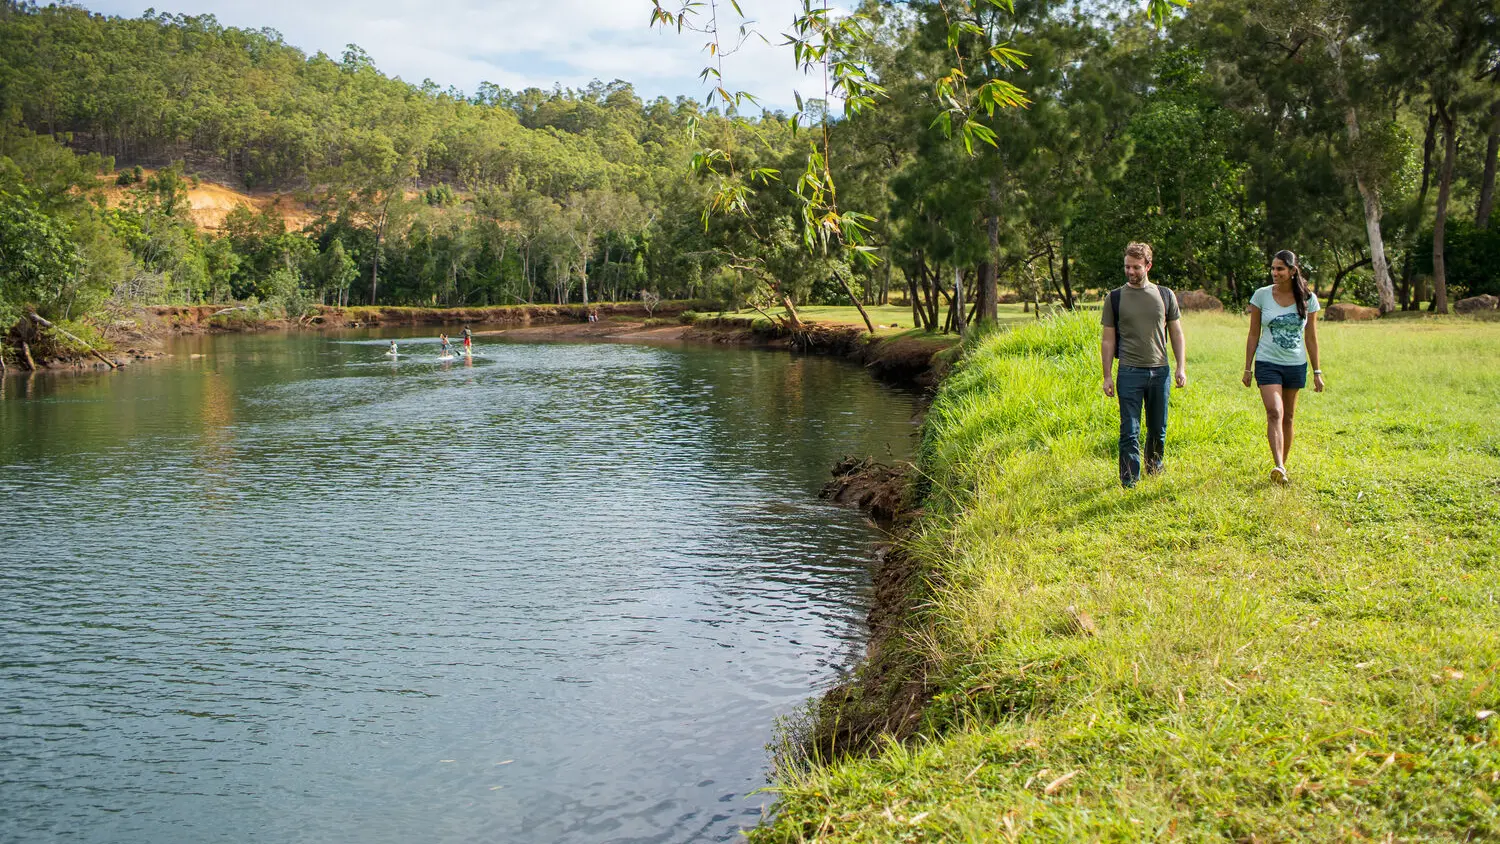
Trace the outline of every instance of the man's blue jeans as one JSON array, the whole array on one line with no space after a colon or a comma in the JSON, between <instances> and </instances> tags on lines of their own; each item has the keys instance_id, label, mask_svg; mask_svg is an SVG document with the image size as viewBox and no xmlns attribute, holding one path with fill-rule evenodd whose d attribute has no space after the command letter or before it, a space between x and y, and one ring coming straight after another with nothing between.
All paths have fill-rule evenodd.
<instances>
[{"instance_id":1,"label":"man's blue jeans","mask_svg":"<svg viewBox=\"0 0 1500 844\"><path fill-rule=\"evenodd\" d=\"M1147 472L1153 474L1161 470L1164 453L1171 380L1170 366L1143 368L1120 364L1116 380L1116 392L1120 407L1119 472L1122 485L1129 489L1138 481L1141 472L1140 435L1143 405L1147 429L1145 463Z\"/></svg>"}]
</instances>

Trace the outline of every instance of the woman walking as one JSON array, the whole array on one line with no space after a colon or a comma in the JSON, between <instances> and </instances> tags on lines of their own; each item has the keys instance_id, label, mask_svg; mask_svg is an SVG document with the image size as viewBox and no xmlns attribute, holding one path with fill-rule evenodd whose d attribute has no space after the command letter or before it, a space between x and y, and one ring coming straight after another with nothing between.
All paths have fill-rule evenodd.
<instances>
[{"instance_id":1,"label":"woman walking","mask_svg":"<svg viewBox=\"0 0 1500 844\"><path fill-rule=\"evenodd\" d=\"M1316 332L1316 312L1321 309L1317 299L1309 290L1297 256L1289 250L1275 253L1271 267L1274 284L1257 289L1250 299L1249 312L1251 316L1242 381L1249 388L1253 376L1259 388L1267 419L1267 438L1274 464L1270 477L1274 483L1289 483L1286 462L1293 438L1296 402L1299 391L1306 386L1308 363L1311 361L1315 392L1324 390Z\"/></svg>"}]
</instances>

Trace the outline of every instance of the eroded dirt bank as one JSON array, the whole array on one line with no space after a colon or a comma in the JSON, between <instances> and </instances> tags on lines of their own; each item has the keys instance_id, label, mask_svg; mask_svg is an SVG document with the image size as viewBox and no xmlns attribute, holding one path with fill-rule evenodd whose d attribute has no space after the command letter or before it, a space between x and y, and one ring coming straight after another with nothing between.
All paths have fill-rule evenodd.
<instances>
[{"instance_id":1,"label":"eroded dirt bank","mask_svg":"<svg viewBox=\"0 0 1500 844\"><path fill-rule=\"evenodd\" d=\"M928 682L925 661L909 646L905 632L924 600L927 586L920 565L902 548L902 539L921 515L913 464L886 465L869 458L847 457L832 468L832 478L821 493L825 499L861 509L886 531L890 539L875 549L874 595L866 618L870 633L865 655L852 678L816 699L796 736L804 752L815 758L829 759L842 754L867 750L883 735L903 740L914 733L924 707L934 693Z\"/></svg>"},{"instance_id":2,"label":"eroded dirt bank","mask_svg":"<svg viewBox=\"0 0 1500 844\"><path fill-rule=\"evenodd\" d=\"M928 388L934 387L946 371L949 359L945 353L958 342L952 337L933 338L905 336L871 337L859 326L809 323L797 330L740 317L722 317L698 319L681 334L688 341L750 345L762 348L784 349L844 358L858 362L882 380Z\"/></svg>"}]
</instances>

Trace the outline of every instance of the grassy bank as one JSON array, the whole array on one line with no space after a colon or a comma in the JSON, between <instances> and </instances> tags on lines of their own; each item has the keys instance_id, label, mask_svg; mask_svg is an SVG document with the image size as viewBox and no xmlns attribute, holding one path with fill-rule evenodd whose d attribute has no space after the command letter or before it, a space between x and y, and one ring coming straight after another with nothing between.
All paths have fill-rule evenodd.
<instances>
[{"instance_id":1,"label":"grassy bank","mask_svg":"<svg viewBox=\"0 0 1500 844\"><path fill-rule=\"evenodd\" d=\"M876 326L876 336L887 337L905 334L931 336L914 327L913 315L910 306L884 305L866 306L865 311ZM800 319L815 323L864 326L863 320L858 309L850 305L808 305L797 308ZM1000 304L998 308L1000 324L1013 325L1035 320L1035 315L1020 304ZM741 316L748 317L759 323L767 321L761 313L752 308L745 308L738 311L722 312L720 316Z\"/></svg>"},{"instance_id":2,"label":"grassy bank","mask_svg":"<svg viewBox=\"0 0 1500 844\"><path fill-rule=\"evenodd\" d=\"M1097 316L1076 315L988 336L946 382L931 411L921 459L929 490L918 532L907 545L927 582L898 646L928 667L929 701L916 740L862 757L781 774L779 815L752 836L755 841L1236 840L1500 840L1500 714L1500 653L1500 324L1465 322L1325 325L1321 330L1329 392L1302 395L1288 489L1269 485L1263 416L1256 393L1239 385L1246 320L1230 315L1189 315L1190 388L1174 392L1166 474L1121 491L1114 465L1117 410L1098 390Z\"/></svg>"}]
</instances>

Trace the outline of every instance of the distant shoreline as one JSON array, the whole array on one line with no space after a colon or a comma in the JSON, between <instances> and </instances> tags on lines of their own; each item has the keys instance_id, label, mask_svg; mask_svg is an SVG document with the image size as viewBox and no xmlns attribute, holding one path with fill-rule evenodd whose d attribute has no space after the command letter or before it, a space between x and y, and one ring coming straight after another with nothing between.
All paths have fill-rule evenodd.
<instances>
[{"instance_id":1,"label":"distant shoreline","mask_svg":"<svg viewBox=\"0 0 1500 844\"><path fill-rule=\"evenodd\" d=\"M316 307L299 320L263 316L252 306L197 305L189 306L158 305L139 309L132 320L118 320L107 335L114 348L104 354L119 367L163 357L166 340L182 335L276 331L325 331L386 327L447 327L450 337L468 325L475 336L544 341L552 340L703 343L787 350L849 359L868 368L875 377L889 382L925 388L933 387L946 367L946 357L938 354L958 343L956 337L870 336L861 327L837 323L808 322L796 330L741 316L708 316L718 308L715 302L667 302L649 310L637 303L607 303L596 305L526 305L473 308L429 308L384 306ZM109 368L103 361L93 356L37 361L37 371L90 372ZM11 366L11 373L27 373L25 368ZM588 321L590 312L597 313L597 321Z\"/></svg>"}]
</instances>

